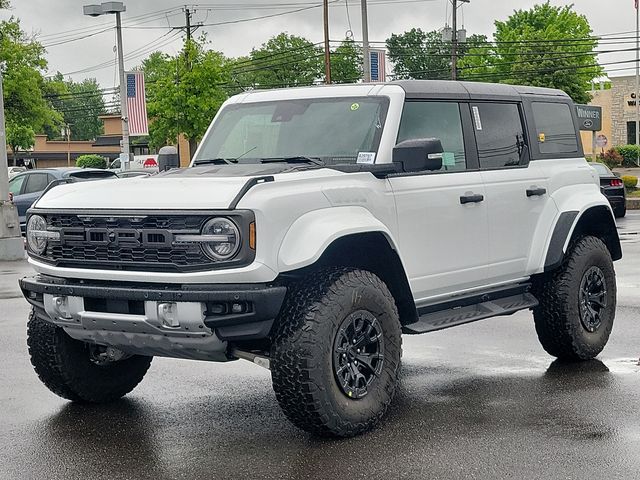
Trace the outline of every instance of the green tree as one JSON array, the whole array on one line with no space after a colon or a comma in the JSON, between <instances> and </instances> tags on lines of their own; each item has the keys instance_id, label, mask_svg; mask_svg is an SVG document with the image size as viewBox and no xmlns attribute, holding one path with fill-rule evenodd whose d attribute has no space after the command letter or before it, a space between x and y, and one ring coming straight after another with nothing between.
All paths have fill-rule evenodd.
<instances>
[{"instance_id":1,"label":"green tree","mask_svg":"<svg viewBox=\"0 0 640 480\"><path fill-rule=\"evenodd\" d=\"M27 37L21 29L19 21L13 17L8 20L0 22L0 62L4 62L3 79L7 137L7 142L15 158L19 150L24 150L33 146L35 133L43 132L47 128L54 128L62 123L62 116L55 111L43 96L45 85L43 74L47 64L44 55L45 51L41 44Z\"/></svg>"},{"instance_id":2,"label":"green tree","mask_svg":"<svg viewBox=\"0 0 640 480\"><path fill-rule=\"evenodd\" d=\"M321 49L305 38L284 33L271 38L258 49L253 49L250 55L251 62L243 67L235 69L234 75L243 75L250 78L251 84L256 88L263 88L290 87L313 84L315 80L323 78L323 54Z\"/></svg>"},{"instance_id":3,"label":"green tree","mask_svg":"<svg viewBox=\"0 0 640 480\"><path fill-rule=\"evenodd\" d=\"M48 91L46 95L52 105L62 115L65 124L70 125L71 140L92 140L103 133L103 125L98 116L105 113L105 104L103 94L96 79L86 79L80 82L75 82L71 79L65 80L61 74L57 73L55 77L47 82ZM47 132L51 138L56 138L60 132Z\"/></svg>"},{"instance_id":4,"label":"green tree","mask_svg":"<svg viewBox=\"0 0 640 480\"><path fill-rule=\"evenodd\" d=\"M451 49L450 44L443 42L441 34L436 31L425 32L419 28L414 28L401 34L393 34L386 41L388 56L394 66L394 73L397 79L443 79L450 78L450 57Z\"/></svg>"},{"instance_id":5,"label":"green tree","mask_svg":"<svg viewBox=\"0 0 640 480\"><path fill-rule=\"evenodd\" d=\"M362 49L351 39L345 39L331 54L331 75L333 83L354 83L363 78L362 61Z\"/></svg>"},{"instance_id":6,"label":"green tree","mask_svg":"<svg viewBox=\"0 0 640 480\"><path fill-rule=\"evenodd\" d=\"M204 49L204 38L201 43L191 42L186 43L184 51L175 57L156 52L144 61L141 68L145 72L148 114L150 118L150 143L157 147L170 143L176 143L178 135L183 134L189 142L191 155L195 152L197 142L201 139L209 124L228 95L226 89L231 79L230 72L230 61L218 52Z\"/></svg>"},{"instance_id":7,"label":"green tree","mask_svg":"<svg viewBox=\"0 0 640 480\"><path fill-rule=\"evenodd\" d=\"M596 53L597 41L592 36L592 30L586 17L575 12L572 5L566 6L552 6L548 1L529 10L517 10L505 21L496 21L495 45L490 49L472 48L469 52L478 56L469 56L463 61L464 67L462 77L472 80L497 81L505 83L529 85L562 89L578 103L587 103L590 99L588 92L591 81L604 73L603 69L598 65Z\"/></svg>"},{"instance_id":8,"label":"green tree","mask_svg":"<svg viewBox=\"0 0 640 480\"><path fill-rule=\"evenodd\" d=\"M10 8L11 4L10 4L9 0L0 0L0 9L5 9Z\"/></svg>"}]
</instances>

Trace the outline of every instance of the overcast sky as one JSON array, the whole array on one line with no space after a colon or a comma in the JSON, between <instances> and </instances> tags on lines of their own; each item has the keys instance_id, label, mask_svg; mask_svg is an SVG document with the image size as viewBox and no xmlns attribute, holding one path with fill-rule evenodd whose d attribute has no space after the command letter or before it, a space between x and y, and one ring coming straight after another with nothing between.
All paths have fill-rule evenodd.
<instances>
[{"instance_id":1,"label":"overcast sky","mask_svg":"<svg viewBox=\"0 0 640 480\"><path fill-rule=\"evenodd\" d=\"M85 70L71 75L76 80L94 76L104 88L115 85L114 46L113 15L95 18L83 16L81 7L92 0L12 0L13 10L0 12L3 19L13 15L21 19L23 29L30 33L35 33L46 46L50 72L70 73ZM183 3L176 0L127 0L123 20L126 26L123 34L127 68L137 65L155 47L171 54L179 51L182 43L179 32L170 28L184 24ZM315 42L322 41L322 8L312 8L305 11L241 23L203 27L212 43L212 47L230 56L246 55L252 47L259 46L271 36L283 31L304 36ZM448 0L369 0L369 31L371 41L383 41L392 33L399 33L414 27L430 30L442 28L452 9L447 7ZM320 0L215 0L204 1L194 6L193 23L218 23L276 14L320 3ZM635 11L632 0L575 0L575 10L587 16L596 35L633 31L635 27ZM471 0L470 4L463 6L461 12L468 33L492 34L494 20L507 18L515 9L529 9L535 2L523 0ZM338 40L344 38L348 25L345 0L334 1L330 9L330 38ZM355 40L361 40L360 0L347 0ZM601 55L601 63L634 59L634 52ZM633 63L606 67L612 69L633 68ZM632 45L609 45L600 49L628 48ZM612 76L632 74L632 70L612 72ZM552 0L553 5L566 5L573 2ZM77 41L69 40L94 34Z\"/></svg>"}]
</instances>

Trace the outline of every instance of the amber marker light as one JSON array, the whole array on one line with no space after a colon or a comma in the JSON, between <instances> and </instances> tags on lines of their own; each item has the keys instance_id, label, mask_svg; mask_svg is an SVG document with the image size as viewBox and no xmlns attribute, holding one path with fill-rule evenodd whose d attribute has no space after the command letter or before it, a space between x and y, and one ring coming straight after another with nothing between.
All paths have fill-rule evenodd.
<instances>
[{"instance_id":1,"label":"amber marker light","mask_svg":"<svg viewBox=\"0 0 640 480\"><path fill-rule=\"evenodd\" d=\"M251 222L249 226L249 245L252 250L256 250L256 235L255 222Z\"/></svg>"}]
</instances>

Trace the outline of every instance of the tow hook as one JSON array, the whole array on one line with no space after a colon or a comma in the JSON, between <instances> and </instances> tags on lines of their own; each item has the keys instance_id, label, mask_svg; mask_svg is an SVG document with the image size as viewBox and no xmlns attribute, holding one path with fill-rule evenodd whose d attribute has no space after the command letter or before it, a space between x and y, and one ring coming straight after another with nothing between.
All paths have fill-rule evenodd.
<instances>
[{"instance_id":1,"label":"tow hook","mask_svg":"<svg viewBox=\"0 0 640 480\"><path fill-rule=\"evenodd\" d=\"M269 357L250 352L243 351L236 348L229 349L229 354L231 357L246 360L266 369L270 371L270 361Z\"/></svg>"}]
</instances>

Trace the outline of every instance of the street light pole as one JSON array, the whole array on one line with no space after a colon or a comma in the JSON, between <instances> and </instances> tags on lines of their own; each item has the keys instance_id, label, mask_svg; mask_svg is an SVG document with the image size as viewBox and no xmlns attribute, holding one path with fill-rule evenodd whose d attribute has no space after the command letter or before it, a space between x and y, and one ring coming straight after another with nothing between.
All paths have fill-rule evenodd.
<instances>
[{"instance_id":1,"label":"street light pole","mask_svg":"<svg viewBox=\"0 0 640 480\"><path fill-rule=\"evenodd\" d=\"M121 2L104 2L100 5L87 5L83 7L83 14L94 17L106 14L115 14L116 18L116 23L117 45L120 87L119 89L120 97L122 124L121 164L124 170L129 170L129 155L130 149L128 109L127 100L127 88L125 76L122 35L121 13L126 11L126 6Z\"/></svg>"},{"instance_id":2,"label":"street light pole","mask_svg":"<svg viewBox=\"0 0 640 480\"><path fill-rule=\"evenodd\" d=\"M371 60L369 44L368 27L367 0L361 0L362 28L362 33L363 37L362 44L363 62L363 66L364 82L367 83L371 82Z\"/></svg>"},{"instance_id":3,"label":"street light pole","mask_svg":"<svg viewBox=\"0 0 640 480\"><path fill-rule=\"evenodd\" d=\"M130 145L129 134L129 124L127 98L127 89L125 75L123 49L122 35L121 16L119 11L115 12L116 20L117 42L120 88L120 98L122 122L122 145L121 149L122 155L122 159L121 164L124 170L128 170L130 165L129 160Z\"/></svg>"}]
</instances>

